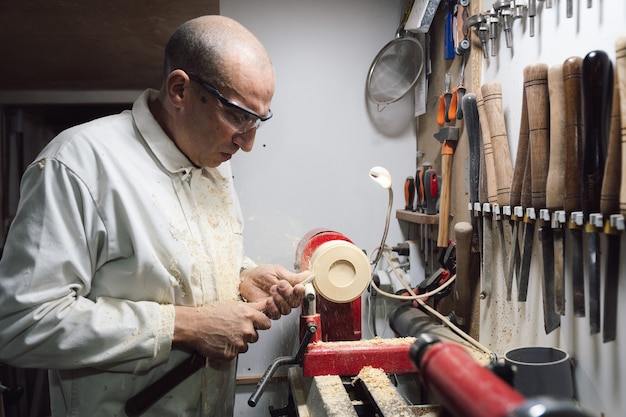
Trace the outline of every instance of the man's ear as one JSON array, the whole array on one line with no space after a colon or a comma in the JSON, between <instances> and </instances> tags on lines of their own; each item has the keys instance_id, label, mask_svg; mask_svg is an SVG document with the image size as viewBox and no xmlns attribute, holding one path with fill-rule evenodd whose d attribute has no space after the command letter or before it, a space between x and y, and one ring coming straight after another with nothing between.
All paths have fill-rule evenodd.
<instances>
[{"instance_id":1,"label":"man's ear","mask_svg":"<svg viewBox=\"0 0 626 417\"><path fill-rule=\"evenodd\" d=\"M187 91L185 90L189 87L190 81L189 76L182 70L178 69L171 72L165 81L165 85L168 98L175 108L179 108L184 106L184 102Z\"/></svg>"}]
</instances>

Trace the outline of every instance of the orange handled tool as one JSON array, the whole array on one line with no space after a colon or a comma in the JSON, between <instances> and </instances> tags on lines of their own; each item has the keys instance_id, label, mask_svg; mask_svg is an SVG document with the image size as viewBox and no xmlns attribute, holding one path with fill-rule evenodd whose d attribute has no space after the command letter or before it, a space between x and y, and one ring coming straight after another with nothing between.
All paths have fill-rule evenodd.
<instances>
[{"instance_id":1,"label":"orange handled tool","mask_svg":"<svg viewBox=\"0 0 626 417\"><path fill-rule=\"evenodd\" d=\"M450 90L451 78L450 74L446 72L445 77L445 90L441 95L439 101L439 109L438 114L437 121L440 126L443 126L445 122L449 122L450 120L448 116L450 106L453 94Z\"/></svg>"},{"instance_id":2,"label":"orange handled tool","mask_svg":"<svg viewBox=\"0 0 626 417\"><path fill-rule=\"evenodd\" d=\"M464 94L465 96L466 89L464 85L465 55L461 57L462 61L461 66L459 73L459 81L457 85L453 90L450 105L447 114L447 122L455 119L459 119L459 120L463 118L463 113L461 104Z\"/></svg>"}]
</instances>

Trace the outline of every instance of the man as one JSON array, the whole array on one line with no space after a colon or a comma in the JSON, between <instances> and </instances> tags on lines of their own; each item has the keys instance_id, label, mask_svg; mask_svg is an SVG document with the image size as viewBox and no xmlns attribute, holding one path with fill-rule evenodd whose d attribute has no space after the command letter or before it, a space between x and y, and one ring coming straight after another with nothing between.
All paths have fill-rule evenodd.
<instances>
[{"instance_id":1,"label":"man","mask_svg":"<svg viewBox=\"0 0 626 417\"><path fill-rule=\"evenodd\" d=\"M271 322L300 304L305 290L299 283L308 273L295 274L279 266L257 266L243 254L242 218L233 185L229 159L240 149L247 152L252 149L257 128L271 116L270 104L274 91L274 73L270 59L260 42L237 22L221 16L205 16L189 21L179 27L166 46L164 80L160 91L147 90L128 111L68 129L53 140L23 174L21 199L0 263L0 361L20 367L48 368L53 416L124 416L124 402L196 352L207 358L207 366L183 382L149 409L148 416L232 416L237 355L258 339L257 330L269 329Z\"/></svg>"}]
</instances>

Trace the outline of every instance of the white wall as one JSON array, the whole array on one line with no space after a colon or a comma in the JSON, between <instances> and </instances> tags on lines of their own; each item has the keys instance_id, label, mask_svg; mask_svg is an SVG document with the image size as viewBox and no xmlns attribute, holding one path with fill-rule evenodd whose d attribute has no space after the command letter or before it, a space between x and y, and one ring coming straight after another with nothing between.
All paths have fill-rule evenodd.
<instances>
[{"instance_id":1,"label":"white wall","mask_svg":"<svg viewBox=\"0 0 626 417\"><path fill-rule=\"evenodd\" d=\"M394 181L394 210L404 207L403 185L405 177L415 173L415 132L411 97L389 106L380 113L365 98L365 81L369 66L379 50L394 37L400 18L401 0L265 0L222 0L220 6L221 14L235 18L255 33L268 49L275 65L277 86L272 108L275 116L258 132L254 150L249 154L237 154L232 163L246 222L244 235L247 253L258 263L277 263L292 267L297 244L302 236L313 228L323 227L343 233L368 253L380 243L387 209L387 192L368 177L370 167L381 165L389 170ZM275 357L293 354L297 337L297 313L273 323L273 330L261 334L260 341L239 359L239 375L260 375ZM267 400L274 398L269 404L279 408L286 400L286 391L264 394L255 410L247 407L246 402L252 387L239 387L236 415L267 415ZM398 221L392 220L387 242L391 244L404 240Z\"/></svg>"},{"instance_id":2,"label":"white wall","mask_svg":"<svg viewBox=\"0 0 626 417\"><path fill-rule=\"evenodd\" d=\"M623 357L626 352L626 322L624 314L624 303L626 299L626 265L620 260L610 260L621 263L620 299L617 341L610 343L602 344L602 334L589 336L589 318L574 318L571 300L571 288L567 287L567 313L561 322L561 328L546 336L544 332L540 283L541 248L537 243L533 249L534 256L529 289L529 301L525 303L495 301L504 299L503 277L499 275L494 280L496 293L493 298L482 301L481 342L485 343L500 354L513 347L533 345L559 346L576 359L576 380L578 387L578 396L582 403L598 414L603 411L605 416L624 416L626 407L626 361ZM587 9L585 0L574 0L574 17L568 19L565 12L566 0L553 1L553 9L545 9L545 2L538 1L539 8L536 23L536 37L529 37L527 21L516 21L513 26L514 48L507 51L503 36L499 40L498 55L484 63L483 81L499 80L503 87L503 104L512 158L515 158L519 131L523 84L523 68L530 63L541 62L551 65L562 63L569 57L575 55L583 57L590 51L598 49L605 50L614 61L615 51L615 40L619 34L625 31L626 13L626 3L622 0L593 0L593 8ZM567 286L571 281L571 257L567 253L566 260ZM501 271L499 264L494 270Z\"/></svg>"}]
</instances>

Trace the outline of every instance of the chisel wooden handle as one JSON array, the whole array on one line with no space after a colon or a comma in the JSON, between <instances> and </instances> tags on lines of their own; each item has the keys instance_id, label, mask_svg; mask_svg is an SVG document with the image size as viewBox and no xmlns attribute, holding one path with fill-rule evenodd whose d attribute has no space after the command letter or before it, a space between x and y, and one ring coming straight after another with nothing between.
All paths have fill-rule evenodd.
<instances>
[{"instance_id":1,"label":"chisel wooden handle","mask_svg":"<svg viewBox=\"0 0 626 417\"><path fill-rule=\"evenodd\" d=\"M470 324L470 318L472 307L470 275L471 238L473 229L470 223L464 222L458 222L454 227L454 233L456 241L456 255L457 259L456 270L456 279L455 290L456 297L455 313L459 319L459 323L468 329Z\"/></svg>"},{"instance_id":2,"label":"chisel wooden handle","mask_svg":"<svg viewBox=\"0 0 626 417\"><path fill-rule=\"evenodd\" d=\"M524 85L528 108L529 136L529 150L531 173L532 206L537 209L546 207L546 184L549 161L549 95L547 78L548 74L548 66L542 62L524 67Z\"/></svg>"},{"instance_id":3,"label":"chisel wooden handle","mask_svg":"<svg viewBox=\"0 0 626 417\"><path fill-rule=\"evenodd\" d=\"M501 85L497 80L481 85L481 91L484 102L485 111L488 116L489 130L491 138L491 144L493 151L493 157L497 190L497 203L501 206L509 205L512 174L512 166L505 123L502 108L502 90Z\"/></svg>"},{"instance_id":4,"label":"chisel wooden handle","mask_svg":"<svg viewBox=\"0 0 626 417\"><path fill-rule=\"evenodd\" d=\"M454 145L444 143L442 147L442 153L441 160L443 184L442 184L439 203L439 216L438 233L437 246L444 248L448 246L448 233L450 209L451 187L452 162L453 160L453 149L450 148Z\"/></svg>"},{"instance_id":5,"label":"chisel wooden handle","mask_svg":"<svg viewBox=\"0 0 626 417\"><path fill-rule=\"evenodd\" d=\"M620 182L622 174L621 123L621 115L618 78L617 71L614 72L614 82L612 106L612 113L610 123L609 141L607 151L607 157L602 185L600 205L600 211L603 215L605 222L610 215L619 213L620 207Z\"/></svg>"},{"instance_id":6,"label":"chisel wooden handle","mask_svg":"<svg viewBox=\"0 0 626 417\"><path fill-rule=\"evenodd\" d=\"M586 215L600 211L600 201L602 182L606 160L606 150L608 143L608 129L611 112L611 96L613 89L613 71L612 64L607 54L603 51L592 51L584 57L582 67L582 85L584 117L583 162L583 188L582 195L583 211Z\"/></svg>"},{"instance_id":7,"label":"chisel wooden handle","mask_svg":"<svg viewBox=\"0 0 626 417\"><path fill-rule=\"evenodd\" d=\"M550 113L550 150L548 174L546 184L546 206L550 211L563 209L563 198L565 183L565 177L566 155L565 148L566 144L565 139L565 99L563 83L563 64L558 64L550 67L548 71L548 82Z\"/></svg>"},{"instance_id":8,"label":"chisel wooden handle","mask_svg":"<svg viewBox=\"0 0 626 417\"><path fill-rule=\"evenodd\" d=\"M476 96L482 135L482 150L485 166L485 176L487 192L487 202L491 204L497 204L497 186L494 161L493 149L492 145L487 112L486 113L485 105L481 91L478 88L475 94Z\"/></svg>"},{"instance_id":9,"label":"chisel wooden handle","mask_svg":"<svg viewBox=\"0 0 626 417\"><path fill-rule=\"evenodd\" d=\"M521 204L524 208L533 207L532 196L531 160L530 150L526 154L526 158L524 162L524 171L522 183L521 194Z\"/></svg>"},{"instance_id":10,"label":"chisel wooden handle","mask_svg":"<svg viewBox=\"0 0 626 417\"><path fill-rule=\"evenodd\" d=\"M522 103L520 123L518 144L512 181L511 185L510 204L512 206L518 206L522 205L522 191L528 154L528 141L529 137L528 116L526 95L522 91Z\"/></svg>"},{"instance_id":11,"label":"chisel wooden handle","mask_svg":"<svg viewBox=\"0 0 626 417\"><path fill-rule=\"evenodd\" d=\"M564 210L568 212L577 211L582 209L581 191L582 173L582 142L583 136L581 87L582 75L582 57L569 57L563 64L563 73L565 100L565 108L566 120L565 124L566 144L565 191L563 199Z\"/></svg>"},{"instance_id":12,"label":"chisel wooden handle","mask_svg":"<svg viewBox=\"0 0 626 417\"><path fill-rule=\"evenodd\" d=\"M619 104L621 115L621 143L622 161L626 161L626 33L618 37L615 44L616 50L616 77L619 88ZM620 198L619 197L621 214L626 215L626 169L622 169L621 175Z\"/></svg>"}]
</instances>

